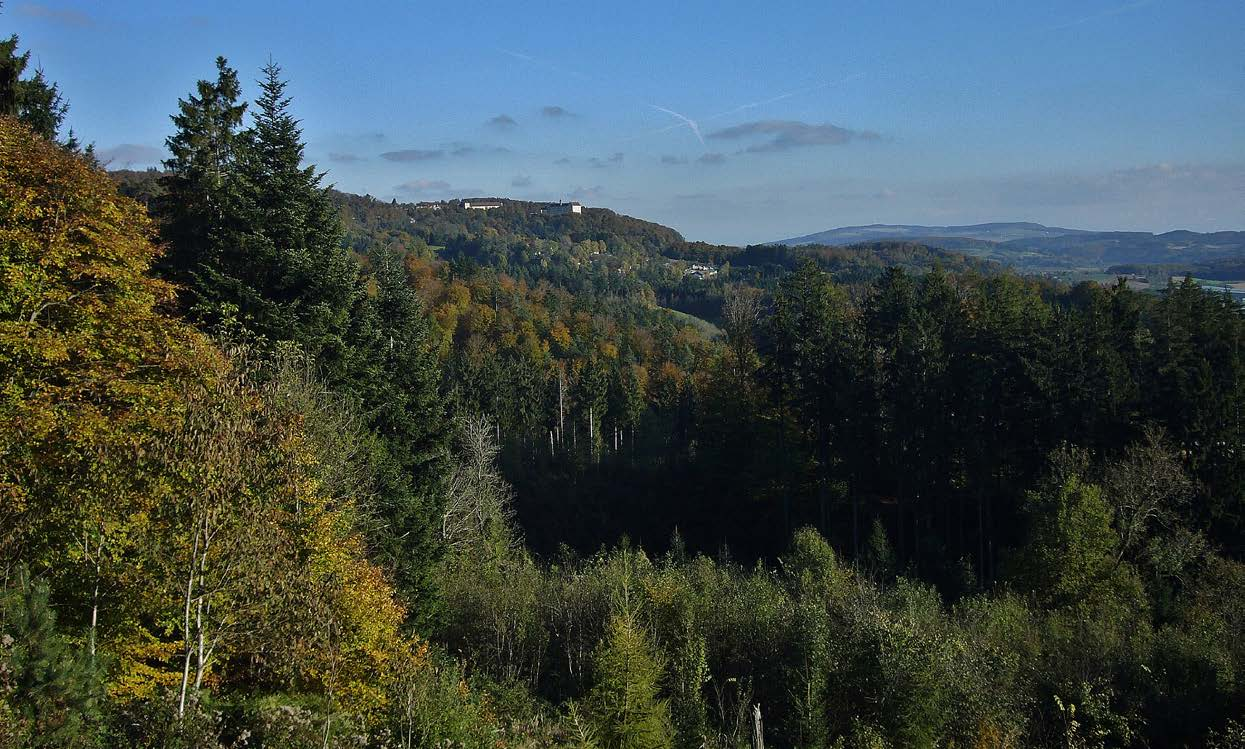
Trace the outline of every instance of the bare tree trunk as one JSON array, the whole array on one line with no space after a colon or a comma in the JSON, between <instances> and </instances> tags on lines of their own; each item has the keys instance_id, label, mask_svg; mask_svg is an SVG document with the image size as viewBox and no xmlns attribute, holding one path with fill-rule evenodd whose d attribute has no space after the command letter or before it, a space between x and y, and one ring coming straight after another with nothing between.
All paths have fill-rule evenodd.
<instances>
[{"instance_id":1,"label":"bare tree trunk","mask_svg":"<svg viewBox=\"0 0 1245 749\"><path fill-rule=\"evenodd\" d=\"M564 438L564 382L563 373L559 367L558 374L558 431L560 440Z\"/></svg>"},{"instance_id":2,"label":"bare tree trunk","mask_svg":"<svg viewBox=\"0 0 1245 749\"><path fill-rule=\"evenodd\" d=\"M179 721L184 717L186 696L189 683L189 677L192 646L192 640L190 622L195 576L198 554L199 535L196 529L188 575L184 604L183 631L184 643L183 671L180 689L178 712Z\"/></svg>"},{"instance_id":3,"label":"bare tree trunk","mask_svg":"<svg viewBox=\"0 0 1245 749\"><path fill-rule=\"evenodd\" d=\"M204 662L205 652L204 599L200 597L196 606L196 661L195 686L196 690L201 688L204 675L205 666Z\"/></svg>"},{"instance_id":4,"label":"bare tree trunk","mask_svg":"<svg viewBox=\"0 0 1245 749\"><path fill-rule=\"evenodd\" d=\"M753 724L752 749L764 749L764 743L761 706L757 703L752 710Z\"/></svg>"},{"instance_id":5,"label":"bare tree trunk","mask_svg":"<svg viewBox=\"0 0 1245 749\"><path fill-rule=\"evenodd\" d=\"M95 661L96 651L96 640L98 613L99 585L98 578L98 565L97 567L97 576L93 587L92 598L92 604L90 630L89 641L89 654L92 660Z\"/></svg>"},{"instance_id":6,"label":"bare tree trunk","mask_svg":"<svg viewBox=\"0 0 1245 749\"><path fill-rule=\"evenodd\" d=\"M94 662L96 654L97 630L99 603L100 580L102 549L104 542L102 528L94 557L94 571L95 575L92 592L92 600L90 622L89 645L89 655ZM84 548L89 548L86 543L84 539Z\"/></svg>"}]
</instances>

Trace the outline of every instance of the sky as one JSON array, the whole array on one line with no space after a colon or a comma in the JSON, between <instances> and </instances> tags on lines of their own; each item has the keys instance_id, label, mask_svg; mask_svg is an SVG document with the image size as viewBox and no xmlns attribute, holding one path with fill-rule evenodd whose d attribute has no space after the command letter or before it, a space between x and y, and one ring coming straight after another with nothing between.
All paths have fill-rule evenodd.
<instances>
[{"instance_id":1,"label":"sky","mask_svg":"<svg viewBox=\"0 0 1245 749\"><path fill-rule=\"evenodd\" d=\"M0 35L15 33L71 104L68 124L115 168L146 168L162 159L172 111L200 78L214 77L214 57L225 55L254 97L260 68L271 58L282 66L307 143L306 155L338 189L404 202L478 196L580 201L675 227L689 239L736 244L777 240L841 226L877 223L961 224L1013 220L1101 230L1245 230L1245 3L1240 0L908 1L903 0L538 2L258 1L6 0L0 14Z\"/></svg>"}]
</instances>

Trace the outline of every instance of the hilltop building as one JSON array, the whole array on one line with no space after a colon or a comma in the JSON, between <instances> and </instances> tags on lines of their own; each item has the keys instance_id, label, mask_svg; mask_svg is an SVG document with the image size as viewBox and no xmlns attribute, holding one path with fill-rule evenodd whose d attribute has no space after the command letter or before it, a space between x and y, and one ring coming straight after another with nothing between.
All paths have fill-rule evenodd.
<instances>
[{"instance_id":1,"label":"hilltop building","mask_svg":"<svg viewBox=\"0 0 1245 749\"><path fill-rule=\"evenodd\" d=\"M479 210L489 210L502 207L502 201L496 200L462 200L462 206L464 209Z\"/></svg>"},{"instance_id":2,"label":"hilltop building","mask_svg":"<svg viewBox=\"0 0 1245 749\"><path fill-rule=\"evenodd\" d=\"M542 208L543 215L555 216L575 214L582 214L583 206L577 201L573 201L568 203L561 202L548 204Z\"/></svg>"}]
</instances>

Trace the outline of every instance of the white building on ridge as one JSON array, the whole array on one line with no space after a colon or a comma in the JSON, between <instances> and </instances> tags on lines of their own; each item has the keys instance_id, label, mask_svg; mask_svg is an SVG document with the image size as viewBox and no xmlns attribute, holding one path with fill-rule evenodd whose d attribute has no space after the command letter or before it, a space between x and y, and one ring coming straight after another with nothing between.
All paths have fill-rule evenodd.
<instances>
[{"instance_id":1,"label":"white building on ridge","mask_svg":"<svg viewBox=\"0 0 1245 749\"><path fill-rule=\"evenodd\" d=\"M546 215L553 216L576 214L581 214L583 207L578 201L573 201L568 203L556 203L548 204L542 208L542 213Z\"/></svg>"}]
</instances>

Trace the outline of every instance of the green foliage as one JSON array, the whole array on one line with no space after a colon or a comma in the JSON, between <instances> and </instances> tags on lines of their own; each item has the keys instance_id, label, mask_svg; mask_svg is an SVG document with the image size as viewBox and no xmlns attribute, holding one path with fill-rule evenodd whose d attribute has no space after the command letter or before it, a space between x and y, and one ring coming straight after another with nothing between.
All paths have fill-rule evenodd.
<instances>
[{"instance_id":1,"label":"green foliage","mask_svg":"<svg viewBox=\"0 0 1245 749\"><path fill-rule=\"evenodd\" d=\"M1030 537L1018 568L1042 604L1051 607L1066 606L1097 598L1106 593L1112 577L1121 569L1118 565L1119 538L1111 523L1113 515L1098 486L1084 483L1075 464L1080 459L1074 453L1057 457L1060 464L1044 487L1028 495L1026 508L1030 521Z\"/></svg>"},{"instance_id":2,"label":"green foliage","mask_svg":"<svg viewBox=\"0 0 1245 749\"><path fill-rule=\"evenodd\" d=\"M1210 749L1240 749L1245 746L1245 726L1234 720L1229 720L1222 731L1211 731L1207 744Z\"/></svg>"},{"instance_id":3,"label":"green foliage","mask_svg":"<svg viewBox=\"0 0 1245 749\"><path fill-rule=\"evenodd\" d=\"M32 580L24 569L18 572L18 585L4 592L0 604L0 710L7 723L0 740L13 743L3 745L30 747L88 747L97 745L102 722L103 683L98 662L57 627L56 616L50 605L48 584L40 580Z\"/></svg>"},{"instance_id":4,"label":"green foliage","mask_svg":"<svg viewBox=\"0 0 1245 749\"><path fill-rule=\"evenodd\" d=\"M448 466L447 419L440 393L440 374L431 332L422 306L412 287L406 266L396 257L378 249L370 260L375 293L363 299L354 314L350 336L353 360L346 380L368 417L369 428L376 435L372 462L379 502L377 510L387 521L373 534L377 548L393 571L404 602L417 625L427 625L436 614L434 583L431 576L442 552L441 520L444 516Z\"/></svg>"},{"instance_id":5,"label":"green foliage","mask_svg":"<svg viewBox=\"0 0 1245 749\"><path fill-rule=\"evenodd\" d=\"M234 344L226 355L195 330L165 314L173 289L146 275L156 254L141 207L125 198L89 162L39 138L12 118L0 118L0 270L6 279L0 299L1 414L8 428L0 439L1 559L5 605L0 673L0 714L7 719L1 739L21 745L92 746L107 722L111 740L141 746L212 746L263 729L278 743L357 744L356 736L377 735L397 674L430 671L426 645L399 632L405 614L385 573L368 558L365 534L372 482L353 400L326 391L309 358L286 343L272 355ZM294 713L244 711L275 691L278 705L300 705ZM445 705L470 703L468 690L443 690ZM26 584L25 565L47 578L48 586ZM482 710L473 724L487 728L490 717ZM62 631L49 612L56 603Z\"/></svg>"},{"instance_id":6,"label":"green foliage","mask_svg":"<svg viewBox=\"0 0 1245 749\"><path fill-rule=\"evenodd\" d=\"M600 745L609 749L659 749L670 746L673 732L668 702L658 696L663 673L662 660L640 626L633 611L625 610L611 617L604 639L594 656L593 663L595 683L589 698L590 710L600 738Z\"/></svg>"}]
</instances>

